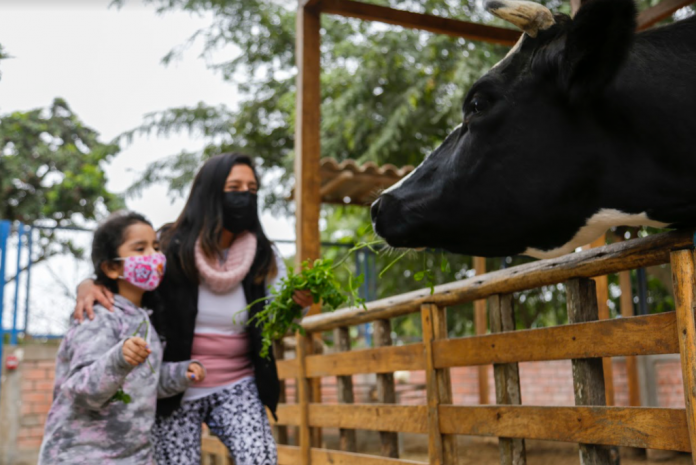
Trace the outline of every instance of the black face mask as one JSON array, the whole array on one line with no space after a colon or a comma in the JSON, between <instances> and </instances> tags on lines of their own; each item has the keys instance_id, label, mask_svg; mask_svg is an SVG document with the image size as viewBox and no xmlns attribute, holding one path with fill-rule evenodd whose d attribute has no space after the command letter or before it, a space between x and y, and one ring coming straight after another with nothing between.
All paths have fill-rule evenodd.
<instances>
[{"instance_id":1,"label":"black face mask","mask_svg":"<svg viewBox=\"0 0 696 465\"><path fill-rule=\"evenodd\" d=\"M223 227L227 230L236 234L245 231L253 230L258 222L258 216L257 195L248 191L243 192L227 192L223 194L222 206L223 220Z\"/></svg>"}]
</instances>

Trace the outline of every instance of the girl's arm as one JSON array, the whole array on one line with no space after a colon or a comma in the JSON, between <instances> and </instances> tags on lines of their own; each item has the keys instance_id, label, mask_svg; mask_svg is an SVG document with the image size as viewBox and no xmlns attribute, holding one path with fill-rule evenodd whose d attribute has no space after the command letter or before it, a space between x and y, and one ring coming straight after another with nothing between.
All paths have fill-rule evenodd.
<instances>
[{"instance_id":1,"label":"girl's arm","mask_svg":"<svg viewBox=\"0 0 696 465\"><path fill-rule=\"evenodd\" d=\"M127 362L123 353L123 340L119 340L116 329L119 324L115 316L99 306L96 310L95 320L87 321L74 327L66 337L69 347L70 367L68 377L59 389L78 406L95 410L103 408L122 386L126 377L134 367Z\"/></svg>"},{"instance_id":2,"label":"girl's arm","mask_svg":"<svg viewBox=\"0 0 696 465\"><path fill-rule=\"evenodd\" d=\"M196 363L201 366L203 373L205 373L203 365L196 361L184 361L182 362L163 362L160 369L160 373L158 385L158 398L164 398L171 397L184 391L195 381L188 376L189 367L192 363Z\"/></svg>"}]
</instances>

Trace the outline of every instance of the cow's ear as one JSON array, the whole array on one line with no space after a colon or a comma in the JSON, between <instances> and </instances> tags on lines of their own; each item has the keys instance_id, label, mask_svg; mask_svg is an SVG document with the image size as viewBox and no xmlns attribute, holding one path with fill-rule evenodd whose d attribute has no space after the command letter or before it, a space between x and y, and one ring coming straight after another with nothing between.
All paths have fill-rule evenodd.
<instances>
[{"instance_id":1,"label":"cow's ear","mask_svg":"<svg viewBox=\"0 0 696 465\"><path fill-rule=\"evenodd\" d=\"M561 77L572 101L600 96L603 90L616 75L628 54L634 37L636 25L636 8L633 0L589 0L580 9L573 19L568 32L561 70Z\"/></svg>"}]
</instances>

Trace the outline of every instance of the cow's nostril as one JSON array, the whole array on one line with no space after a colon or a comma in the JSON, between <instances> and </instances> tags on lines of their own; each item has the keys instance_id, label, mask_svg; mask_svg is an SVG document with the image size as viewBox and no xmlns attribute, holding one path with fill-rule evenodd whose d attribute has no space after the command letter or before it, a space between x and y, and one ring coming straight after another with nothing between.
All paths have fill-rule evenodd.
<instances>
[{"instance_id":1,"label":"cow's nostril","mask_svg":"<svg viewBox=\"0 0 696 465\"><path fill-rule=\"evenodd\" d=\"M373 222L376 220L377 215L378 215L381 204L381 198L379 198L373 202L371 206L371 215Z\"/></svg>"}]
</instances>

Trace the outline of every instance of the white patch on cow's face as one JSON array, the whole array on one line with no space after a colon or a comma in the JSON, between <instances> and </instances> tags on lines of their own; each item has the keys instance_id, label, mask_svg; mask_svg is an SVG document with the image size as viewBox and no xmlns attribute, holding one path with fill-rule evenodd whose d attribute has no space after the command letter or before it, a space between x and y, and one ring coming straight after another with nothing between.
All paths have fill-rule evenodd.
<instances>
[{"instance_id":1,"label":"white patch on cow's face","mask_svg":"<svg viewBox=\"0 0 696 465\"><path fill-rule=\"evenodd\" d=\"M552 258L572 252L578 248L589 244L598 238L610 228L616 226L642 226L665 227L669 224L650 220L645 212L638 214L628 214L615 209L602 209L589 218L584 226L580 228L571 241L558 248L546 251L532 248L528 248L523 254L531 257L543 259Z\"/></svg>"},{"instance_id":2,"label":"white patch on cow's face","mask_svg":"<svg viewBox=\"0 0 696 465\"><path fill-rule=\"evenodd\" d=\"M412 171L401 179L396 183L383 191L382 194L385 194L393 191L399 188L407 179L411 177L422 164L431 155L429 154L420 165L419 165ZM452 132L459 130L463 124L461 122Z\"/></svg>"},{"instance_id":3,"label":"white patch on cow's face","mask_svg":"<svg viewBox=\"0 0 696 465\"><path fill-rule=\"evenodd\" d=\"M522 34L519 39L516 43L509 51L504 58L494 65L493 65L491 69L493 69L500 65L500 64L513 54L517 52L520 48L523 40L524 38L524 34Z\"/></svg>"}]
</instances>

